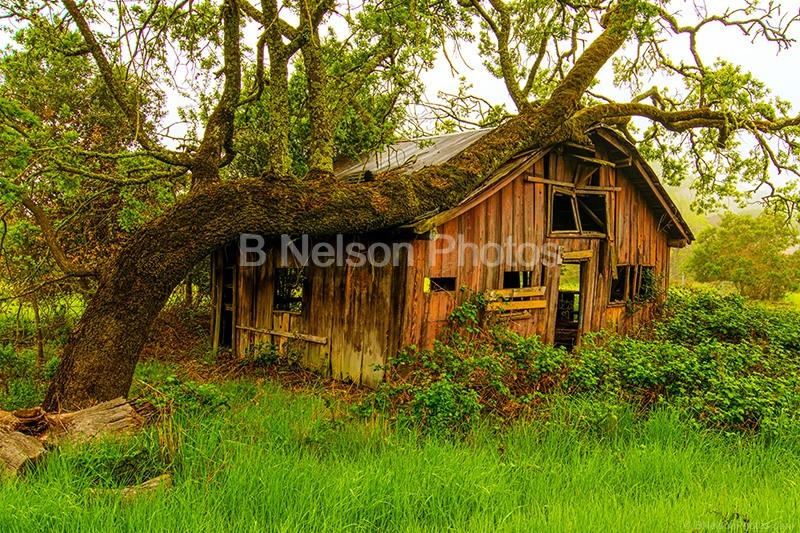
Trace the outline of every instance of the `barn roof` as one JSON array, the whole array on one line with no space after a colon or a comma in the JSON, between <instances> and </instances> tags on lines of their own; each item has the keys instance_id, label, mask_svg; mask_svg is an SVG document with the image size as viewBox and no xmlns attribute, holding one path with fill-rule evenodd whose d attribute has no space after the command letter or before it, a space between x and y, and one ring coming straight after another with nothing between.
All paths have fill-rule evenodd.
<instances>
[{"instance_id":1,"label":"barn roof","mask_svg":"<svg viewBox=\"0 0 800 533\"><path fill-rule=\"evenodd\" d=\"M338 163L333 171L340 179L350 182L358 182L374 174L391 170L409 173L428 167L444 163L488 133L491 129L481 129L450 134L423 137L400 141L377 151L370 152L357 159ZM640 191L648 205L666 220L666 227L672 237L692 241L694 237L690 228L660 182L655 172L631 143L615 130L605 126L595 126L587 132L594 140L598 138L632 161L631 169L626 175ZM451 209L427 213L407 225L418 233L424 233L461 214L501 188L534 162L555 147L520 153L504 164L456 206Z\"/></svg>"},{"instance_id":2,"label":"barn roof","mask_svg":"<svg viewBox=\"0 0 800 533\"><path fill-rule=\"evenodd\" d=\"M491 130L486 128L458 133L423 137L407 140L403 140L375 151L366 153L357 159L337 164L334 172L339 178L347 181L356 182L368 171L374 174L390 170L398 169L405 173L414 172L426 167L440 164L445 162L475 142Z\"/></svg>"}]
</instances>

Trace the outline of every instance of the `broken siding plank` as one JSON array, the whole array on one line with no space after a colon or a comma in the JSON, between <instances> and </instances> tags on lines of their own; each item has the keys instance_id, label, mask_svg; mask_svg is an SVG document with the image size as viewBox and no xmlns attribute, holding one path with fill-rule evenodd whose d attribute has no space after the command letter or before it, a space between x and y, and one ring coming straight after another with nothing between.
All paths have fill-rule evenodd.
<instances>
[{"instance_id":1,"label":"broken siding plank","mask_svg":"<svg viewBox=\"0 0 800 533\"><path fill-rule=\"evenodd\" d=\"M500 288L500 273L502 269L502 263L499 258L502 253L502 249L498 250L498 246L502 246L502 206L500 194L495 194L486 201L486 217L484 234L474 241L480 245L486 245L485 261L483 265L484 273L484 290Z\"/></svg>"},{"instance_id":2,"label":"broken siding plank","mask_svg":"<svg viewBox=\"0 0 800 533\"><path fill-rule=\"evenodd\" d=\"M546 288L543 286L539 286L533 287L507 289L500 289L489 291L489 295L492 296L506 298L540 297L545 295Z\"/></svg>"},{"instance_id":3,"label":"broken siding plank","mask_svg":"<svg viewBox=\"0 0 800 533\"><path fill-rule=\"evenodd\" d=\"M364 322L364 339L362 351L362 363L360 375L360 384L369 387L374 387L383 379L383 370L379 368L384 365L389 333L391 312L392 270L394 266L388 265L384 267L375 267L370 269L371 273L370 290L366 290L367 305L362 309L367 313L363 316ZM373 311L377 309L389 311L380 313Z\"/></svg>"},{"instance_id":4,"label":"broken siding plank","mask_svg":"<svg viewBox=\"0 0 800 533\"><path fill-rule=\"evenodd\" d=\"M562 260L566 262L573 261L583 261L591 259L596 253L591 249L584 249L582 250L566 251L561 253ZM582 245L585 246L586 244Z\"/></svg>"},{"instance_id":5,"label":"broken siding plank","mask_svg":"<svg viewBox=\"0 0 800 533\"><path fill-rule=\"evenodd\" d=\"M317 344L327 344L328 340L326 337L321 337L313 335L300 333L289 331L285 331L273 329L266 329L237 325L237 329L248 331L265 335L277 336L285 338L301 340Z\"/></svg>"},{"instance_id":6,"label":"broken siding plank","mask_svg":"<svg viewBox=\"0 0 800 533\"><path fill-rule=\"evenodd\" d=\"M525 211L525 195L524 190L525 184L521 178L517 178L511 183L512 206L513 212L510 235L512 236L513 244L517 247L526 242ZM515 256L512 261L517 262L518 258ZM514 268L518 268L517 264Z\"/></svg>"},{"instance_id":7,"label":"broken siding plank","mask_svg":"<svg viewBox=\"0 0 800 533\"><path fill-rule=\"evenodd\" d=\"M558 290L561 269L557 264L546 269L546 277L547 315L543 327L544 333L543 337L546 343L551 344L554 342L555 327L555 321L557 314Z\"/></svg>"},{"instance_id":8,"label":"broken siding plank","mask_svg":"<svg viewBox=\"0 0 800 533\"><path fill-rule=\"evenodd\" d=\"M365 268L355 268L344 266L336 269L343 271L347 281L345 290L347 294L345 308L346 312L340 325L343 334L340 357L342 362L343 379L349 382L360 383L365 338L363 329L364 325L363 317L366 310L365 300L372 289L369 283L369 270Z\"/></svg>"},{"instance_id":9,"label":"broken siding plank","mask_svg":"<svg viewBox=\"0 0 800 533\"><path fill-rule=\"evenodd\" d=\"M543 309L547 307L547 300L530 300L528 301L493 302L487 303L487 311L525 310L534 309Z\"/></svg>"},{"instance_id":10,"label":"broken siding plank","mask_svg":"<svg viewBox=\"0 0 800 533\"><path fill-rule=\"evenodd\" d=\"M408 283L406 291L410 289L408 302L411 304L406 307L406 311L408 318L407 322L409 326L407 329L408 334L406 346L415 345L413 346L422 347L422 331L425 314L427 313L426 302L424 291L424 281L427 256L427 247L428 241L420 239L414 241L415 245L412 251L414 256L412 267L409 268L407 277Z\"/></svg>"}]
</instances>

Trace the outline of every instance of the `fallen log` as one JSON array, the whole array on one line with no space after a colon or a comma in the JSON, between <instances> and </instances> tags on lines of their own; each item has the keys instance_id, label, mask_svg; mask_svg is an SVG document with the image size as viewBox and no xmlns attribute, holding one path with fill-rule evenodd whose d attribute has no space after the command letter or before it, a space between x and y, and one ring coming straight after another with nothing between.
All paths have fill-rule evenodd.
<instances>
[{"instance_id":1,"label":"fallen log","mask_svg":"<svg viewBox=\"0 0 800 533\"><path fill-rule=\"evenodd\" d=\"M0 430L15 431L18 425L18 418L14 417L12 413L4 411L0 411Z\"/></svg>"},{"instance_id":2,"label":"fallen log","mask_svg":"<svg viewBox=\"0 0 800 533\"><path fill-rule=\"evenodd\" d=\"M67 442L86 442L102 436L122 434L134 431L142 426L143 420L124 398L118 398L80 411L50 414L39 408L23 409L10 413L0 410L0 474L7 476L14 476L29 463L35 460L45 452L45 445L49 446Z\"/></svg>"},{"instance_id":3,"label":"fallen log","mask_svg":"<svg viewBox=\"0 0 800 533\"><path fill-rule=\"evenodd\" d=\"M45 452L43 444L36 438L19 432L13 431L0 430L0 465L2 476L14 476L28 464L34 461Z\"/></svg>"},{"instance_id":4,"label":"fallen log","mask_svg":"<svg viewBox=\"0 0 800 533\"><path fill-rule=\"evenodd\" d=\"M47 437L51 442L58 443L66 441L85 442L101 436L127 433L138 429L142 426L143 420L123 397L122 397L79 411L47 415L49 429Z\"/></svg>"}]
</instances>

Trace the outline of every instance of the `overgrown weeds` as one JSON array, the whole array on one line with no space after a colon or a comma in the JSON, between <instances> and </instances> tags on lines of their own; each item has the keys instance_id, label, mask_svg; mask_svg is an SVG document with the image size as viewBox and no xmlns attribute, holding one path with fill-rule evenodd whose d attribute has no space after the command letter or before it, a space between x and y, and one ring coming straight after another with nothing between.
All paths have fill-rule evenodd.
<instances>
[{"instance_id":1,"label":"overgrown weeds","mask_svg":"<svg viewBox=\"0 0 800 533\"><path fill-rule=\"evenodd\" d=\"M355 408L362 417L377 412L388 413L397 421L438 433L460 432L473 426L479 419L501 424L523 416L543 417L558 400L578 403L602 425L622 410L646 415L655 405L675 408L696 424L725 431L758 432L774 435L797 429L800 395L800 313L747 304L743 298L721 295L713 291L675 290L669 294L663 317L650 329L628 338L607 332L585 336L581 347L572 352L546 345L536 338L523 338L511 331L504 321L484 312L486 303L482 294L474 295L450 316L451 328L428 350L409 349L389 362L386 381Z\"/></svg>"}]
</instances>

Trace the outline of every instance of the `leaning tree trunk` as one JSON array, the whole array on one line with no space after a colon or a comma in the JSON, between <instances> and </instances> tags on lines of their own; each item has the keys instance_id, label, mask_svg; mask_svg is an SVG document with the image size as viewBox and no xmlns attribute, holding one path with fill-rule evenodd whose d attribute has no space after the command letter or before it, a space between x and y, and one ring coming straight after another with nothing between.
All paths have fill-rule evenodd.
<instances>
[{"instance_id":1,"label":"leaning tree trunk","mask_svg":"<svg viewBox=\"0 0 800 533\"><path fill-rule=\"evenodd\" d=\"M192 267L215 250L246 232L270 235L309 233L319 235L367 231L406 223L421 214L454 206L503 163L519 152L582 137L583 131L571 131L568 119L577 111L580 99L598 71L624 42L628 33L617 28L608 29L585 50L565 80L544 105L513 118L440 166L427 168L410 175L388 172L369 184L345 185L328 173L303 179L245 179L212 184L194 191L161 216L140 230L116 257L67 342L61 363L42 406L47 410L77 409L128 394L137 360L153 322L176 286L187 276Z\"/></svg>"}]
</instances>

